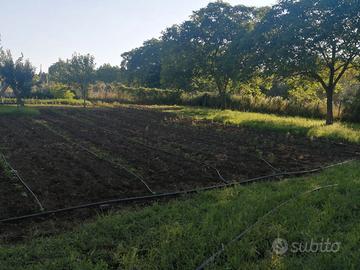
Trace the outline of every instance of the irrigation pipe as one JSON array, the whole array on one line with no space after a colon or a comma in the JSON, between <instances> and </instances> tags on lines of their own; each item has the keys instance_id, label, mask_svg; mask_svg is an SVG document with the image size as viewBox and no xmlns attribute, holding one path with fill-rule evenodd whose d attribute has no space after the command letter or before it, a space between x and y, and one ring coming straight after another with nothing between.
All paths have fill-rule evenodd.
<instances>
[{"instance_id":1,"label":"irrigation pipe","mask_svg":"<svg viewBox=\"0 0 360 270\"><path fill-rule=\"evenodd\" d=\"M256 222L252 224L243 231L238 235L229 241L226 245L222 245L220 249L219 249L208 258L199 266L195 269L198 270L202 270L207 266L215 261L215 259L225 252L225 247L230 245L233 243L238 241L245 235L249 232L256 226L262 222L265 218L269 216L275 212L283 206L288 204L291 202L296 200L302 196L324 189L338 186L338 184L333 184L335 185L329 185L323 186L298 194L291 198L281 203L269 211L259 218Z\"/></svg>"},{"instance_id":2,"label":"irrigation pipe","mask_svg":"<svg viewBox=\"0 0 360 270\"><path fill-rule=\"evenodd\" d=\"M19 174L18 171L13 168L7 160L5 156L1 153L0 152L0 156L3 161L5 165L9 170L18 180L25 188L30 194L35 202L36 202L40 209L40 211L44 211L44 208L37 196L31 189L29 186L23 179Z\"/></svg>"},{"instance_id":3,"label":"irrigation pipe","mask_svg":"<svg viewBox=\"0 0 360 270\"><path fill-rule=\"evenodd\" d=\"M135 173L130 170L121 164L119 163L103 157L97 154L86 147L82 145L71 140L65 136L57 132L45 124L37 121L35 123L39 124L46 128L54 134L60 137L68 143L74 145L88 153L100 160L106 161L107 162L113 166L118 167L124 170L128 173L133 176L137 179L141 181L146 188L150 193L155 194L155 193L149 186L142 177Z\"/></svg>"},{"instance_id":4,"label":"irrigation pipe","mask_svg":"<svg viewBox=\"0 0 360 270\"><path fill-rule=\"evenodd\" d=\"M289 172L285 172L269 175L248 179L240 182L236 182L226 183L205 187L201 188L182 191L171 192L151 195L116 199L97 202L85 204L64 208L26 215L16 217L12 217L0 220L0 223L7 223L49 216L55 214L63 213L86 208L93 208L95 207L112 205L124 203L147 201L158 199L176 197L183 195L198 193L211 190L224 188L233 186L247 184L257 182L262 180L275 178L280 176L301 175L322 171L322 170L333 167L338 166L354 161L355 160L349 160L339 163L333 164L326 166L310 170L306 170Z\"/></svg>"}]
</instances>

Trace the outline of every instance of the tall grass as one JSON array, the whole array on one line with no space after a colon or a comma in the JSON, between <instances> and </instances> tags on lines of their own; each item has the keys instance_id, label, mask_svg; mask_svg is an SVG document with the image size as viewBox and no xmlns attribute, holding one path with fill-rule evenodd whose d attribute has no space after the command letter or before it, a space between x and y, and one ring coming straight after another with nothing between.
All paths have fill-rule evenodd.
<instances>
[{"instance_id":1,"label":"tall grass","mask_svg":"<svg viewBox=\"0 0 360 270\"><path fill-rule=\"evenodd\" d=\"M99 91L90 91L90 99L105 102L116 102L137 104L178 105L199 106L213 108L221 108L221 100L215 93L189 93L182 91L166 90L160 89L127 87L122 85L116 85L111 92ZM298 102L293 100L289 100L279 97L251 96L229 95L227 99L227 108L232 110L247 111L267 113L274 113L284 115L300 116L314 118L324 118L326 114L326 106L325 102ZM334 109L337 113L337 108Z\"/></svg>"},{"instance_id":2,"label":"tall grass","mask_svg":"<svg viewBox=\"0 0 360 270\"><path fill-rule=\"evenodd\" d=\"M123 85L119 84L114 87L112 91L107 92L105 91L95 91L93 90L89 92L89 96L91 100L103 101L108 103L111 102L116 102L138 104L164 104L169 105L180 104L182 103L181 99L182 91L177 91L162 89L150 88L138 87L140 88L131 87L127 87Z\"/></svg>"},{"instance_id":3,"label":"tall grass","mask_svg":"<svg viewBox=\"0 0 360 270\"><path fill-rule=\"evenodd\" d=\"M143 105L178 105L197 106L211 108L222 108L221 100L215 93L189 93L182 91L177 91L165 89L146 88L140 87L128 87L121 84L116 84L111 91L99 90L92 87L89 91L89 100L87 105L95 104L108 106L112 103L145 104ZM323 119L326 114L326 106L325 102L299 102L294 100L290 100L279 97L251 96L243 95L229 95L227 99L227 108L233 110L248 112L256 112L295 116L301 116L311 118ZM25 104L42 105L65 105L82 106L82 99L26 99ZM1 98L0 104L16 104L15 98ZM341 117L341 111L335 107L335 118Z\"/></svg>"},{"instance_id":4,"label":"tall grass","mask_svg":"<svg viewBox=\"0 0 360 270\"><path fill-rule=\"evenodd\" d=\"M300 116L314 118L323 118L326 114L326 106L325 102L298 102L294 100L290 100L279 97L253 96L239 95L229 95L227 101L227 108L232 110L245 111L268 113L272 113L284 115ZM214 108L221 108L221 101L218 95L206 93L204 94L190 95L186 94L182 96L182 105L199 106Z\"/></svg>"},{"instance_id":5,"label":"tall grass","mask_svg":"<svg viewBox=\"0 0 360 270\"><path fill-rule=\"evenodd\" d=\"M199 120L206 120L215 121L223 123L249 127L264 130L270 130L282 132L287 132L304 135L310 137L320 137L343 141L354 143L360 143L360 124L351 124L338 122L331 126L326 126L323 120L311 119L302 117L286 116L281 116L273 114L268 114L247 112L243 112L228 110L221 110L187 107L178 107L174 109L168 108L165 110L177 114L195 118Z\"/></svg>"}]
</instances>

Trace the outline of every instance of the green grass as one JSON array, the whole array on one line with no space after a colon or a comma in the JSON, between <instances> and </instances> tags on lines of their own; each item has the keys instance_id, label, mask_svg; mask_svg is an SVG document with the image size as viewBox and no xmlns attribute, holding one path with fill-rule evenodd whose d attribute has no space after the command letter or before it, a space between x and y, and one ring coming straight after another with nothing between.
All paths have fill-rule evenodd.
<instances>
[{"instance_id":1,"label":"green grass","mask_svg":"<svg viewBox=\"0 0 360 270\"><path fill-rule=\"evenodd\" d=\"M24 103L27 105L32 106L32 105L37 106L52 106L50 105L58 106L62 105L71 106L83 106L83 100L81 99L24 99ZM12 98L3 98L2 101L4 104L15 105L16 103L16 99ZM89 101L85 101L87 106L91 106L93 104Z\"/></svg>"},{"instance_id":2,"label":"green grass","mask_svg":"<svg viewBox=\"0 0 360 270\"><path fill-rule=\"evenodd\" d=\"M326 126L323 120L317 120L300 117L280 116L269 114L245 112L226 110L222 111L220 110L186 107L175 107L166 110L175 113L179 115L191 117L200 120L210 120L228 124L232 124L240 126L255 128L261 130L269 130L283 132L288 132L296 134L305 135L309 137L322 137L337 140L345 141L353 143L360 143L360 125L356 124L342 123L338 122L331 126Z\"/></svg>"},{"instance_id":3,"label":"green grass","mask_svg":"<svg viewBox=\"0 0 360 270\"><path fill-rule=\"evenodd\" d=\"M36 108L24 107L10 106L4 105L0 105L0 117L3 116L35 116L39 114L39 112Z\"/></svg>"},{"instance_id":4,"label":"green grass","mask_svg":"<svg viewBox=\"0 0 360 270\"><path fill-rule=\"evenodd\" d=\"M268 217L241 240L225 247L225 251L209 269L358 269L360 262L359 252L360 248L360 177L359 162L353 162L348 164L333 168L316 175L270 183L261 183L207 192L192 196L186 200L180 199L139 209L130 209L99 217L93 222L82 226L74 231L50 238L36 239L24 244L0 247L0 269L82 269L193 269L222 245L244 230L272 208L302 192L321 186L338 183L337 187L326 189L301 197L284 206ZM272 241L279 236L290 243L295 242L310 243L311 239L319 242L328 239L332 242L341 242L340 251L336 253L311 253L297 254L287 253L283 256L274 255L271 251Z\"/></svg>"}]
</instances>

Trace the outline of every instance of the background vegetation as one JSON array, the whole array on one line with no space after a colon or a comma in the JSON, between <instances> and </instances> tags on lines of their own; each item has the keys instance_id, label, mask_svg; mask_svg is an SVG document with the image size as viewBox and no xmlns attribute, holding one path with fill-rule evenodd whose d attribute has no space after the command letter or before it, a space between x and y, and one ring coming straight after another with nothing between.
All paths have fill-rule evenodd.
<instances>
[{"instance_id":1,"label":"background vegetation","mask_svg":"<svg viewBox=\"0 0 360 270\"><path fill-rule=\"evenodd\" d=\"M13 94L20 106L23 98L52 99L83 99L83 107L88 104L85 100L96 99L151 104L182 104L237 109L244 111L253 111L326 118L327 124L331 124L334 117L354 121L360 121L360 81L359 57L360 53L360 2L355 0L342 0L338 1L326 0L283 0L272 7L255 8L240 5L234 6L221 1L210 3L205 7L192 13L189 19L178 25L174 25L164 30L161 36L144 42L142 46L122 54L123 60L119 66L103 65L96 68L94 56L76 54L65 60L61 59L50 67L48 73L41 72L36 75L30 62L22 56L15 61L10 52L0 49L0 93L4 96Z\"/></svg>"}]
</instances>

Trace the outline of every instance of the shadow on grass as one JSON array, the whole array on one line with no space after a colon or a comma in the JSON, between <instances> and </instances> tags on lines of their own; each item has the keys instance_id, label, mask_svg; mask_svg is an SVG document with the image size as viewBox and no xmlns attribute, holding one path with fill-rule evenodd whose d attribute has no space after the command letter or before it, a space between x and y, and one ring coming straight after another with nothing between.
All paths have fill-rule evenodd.
<instances>
[{"instance_id":1,"label":"shadow on grass","mask_svg":"<svg viewBox=\"0 0 360 270\"><path fill-rule=\"evenodd\" d=\"M199 117L202 118L208 119L211 115L212 111L208 110L209 109L199 108L190 109L186 108L187 109L182 108L176 109L176 110L172 108L169 112L178 113L182 113L180 114L186 117L199 118Z\"/></svg>"},{"instance_id":2,"label":"shadow on grass","mask_svg":"<svg viewBox=\"0 0 360 270\"><path fill-rule=\"evenodd\" d=\"M337 122L330 126L325 125L324 121L299 117L294 117L280 116L272 114L254 113L250 112L230 111L229 110L223 111L198 107L180 107L181 109L177 108L176 110L172 109L165 111L185 117L189 117L198 120L204 120L213 121L234 126L254 128L254 129L296 134L309 137L325 138L338 141L356 144L360 144L360 125L353 123Z\"/></svg>"},{"instance_id":3,"label":"shadow on grass","mask_svg":"<svg viewBox=\"0 0 360 270\"><path fill-rule=\"evenodd\" d=\"M235 120L233 115L223 115L221 111L217 111L200 108L188 109L190 108L183 108L180 110L169 110L169 111L177 114L181 114L182 116L189 117L201 120L207 120L225 124L237 126L242 127L247 127L256 129L261 130L267 130L287 133L288 132L301 135L307 135L314 126L302 126L297 124L279 120L275 120L251 119L241 119L237 121Z\"/></svg>"},{"instance_id":4,"label":"shadow on grass","mask_svg":"<svg viewBox=\"0 0 360 270\"><path fill-rule=\"evenodd\" d=\"M3 116L36 116L40 114L40 113L36 108L24 107L11 106L5 105L7 106L2 105L4 106L0 106L0 117Z\"/></svg>"},{"instance_id":5,"label":"shadow on grass","mask_svg":"<svg viewBox=\"0 0 360 270\"><path fill-rule=\"evenodd\" d=\"M281 123L269 121L259 120L245 120L240 123L239 126L254 128L260 130L267 130L285 133L290 133L298 135L302 135L307 136L312 128L313 127L305 127L294 124L286 123Z\"/></svg>"}]
</instances>

